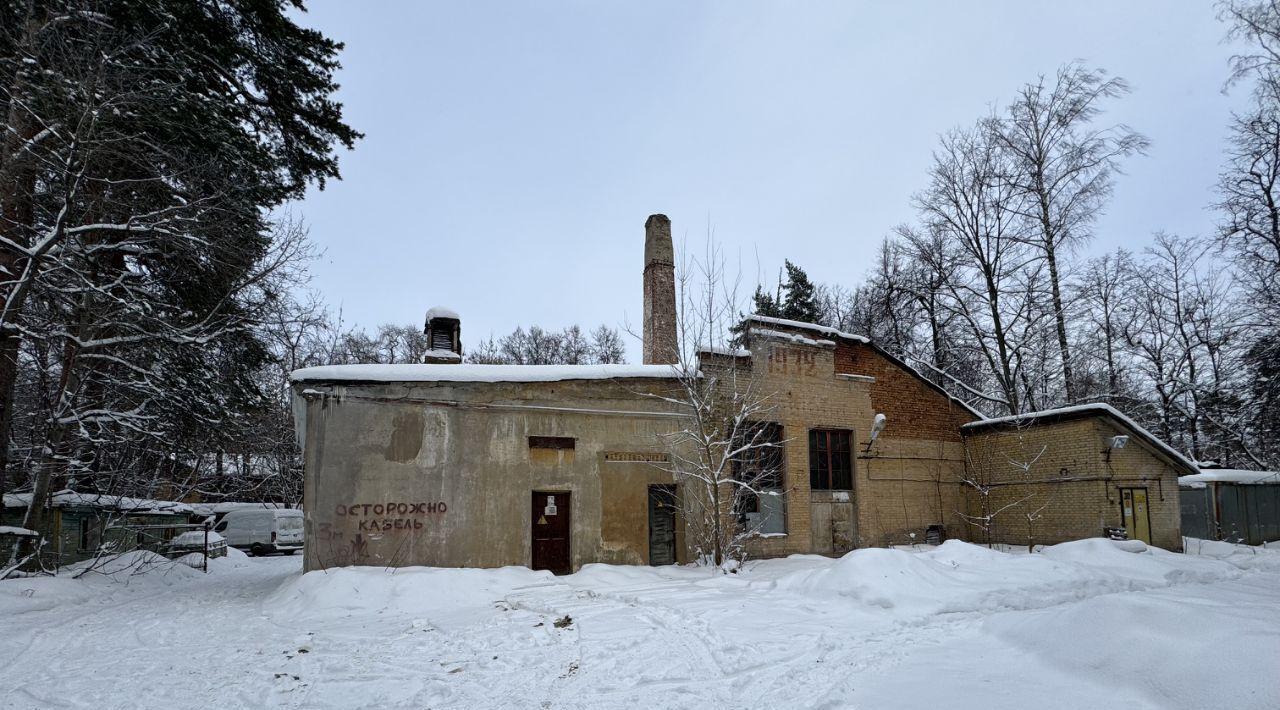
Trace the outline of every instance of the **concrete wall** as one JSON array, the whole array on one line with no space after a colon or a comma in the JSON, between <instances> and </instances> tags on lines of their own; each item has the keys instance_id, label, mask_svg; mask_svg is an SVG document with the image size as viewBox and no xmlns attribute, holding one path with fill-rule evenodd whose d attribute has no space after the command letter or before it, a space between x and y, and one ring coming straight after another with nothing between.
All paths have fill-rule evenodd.
<instances>
[{"instance_id":1,"label":"concrete wall","mask_svg":"<svg viewBox=\"0 0 1280 710\"><path fill-rule=\"evenodd\" d=\"M306 570L353 564L387 566L422 565L484 567L530 564L532 491L568 492L573 568L592 561L635 564L647 562L647 484L671 481L659 468L645 462L606 462L606 453L659 455L663 450L660 436L675 425L668 406L643 394L668 386L661 379L538 383L306 384L297 388L306 393ZM531 450L529 436L573 437L573 450Z\"/></svg>"},{"instance_id":2,"label":"concrete wall","mask_svg":"<svg viewBox=\"0 0 1280 710\"><path fill-rule=\"evenodd\" d=\"M966 487L967 513L975 518L1003 509L991 521L990 540L1010 544L1050 544L1103 535L1106 527L1123 527L1120 499L1120 488L1143 487L1147 488L1152 544L1166 549L1181 550L1180 513L1176 467L1138 438L1102 415L1055 422L1041 422L967 434L969 477L976 482L991 486L986 507L976 487ZM1120 434L1131 435L1130 444L1124 449L1107 449L1107 439ZM984 541L986 536L975 526L971 538Z\"/></svg>"}]
</instances>

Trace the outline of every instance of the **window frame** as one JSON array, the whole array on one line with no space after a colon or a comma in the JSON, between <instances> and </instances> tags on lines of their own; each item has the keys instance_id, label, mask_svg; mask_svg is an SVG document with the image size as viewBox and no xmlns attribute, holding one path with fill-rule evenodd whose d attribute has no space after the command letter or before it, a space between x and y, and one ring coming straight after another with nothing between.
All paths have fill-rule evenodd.
<instances>
[{"instance_id":1,"label":"window frame","mask_svg":"<svg viewBox=\"0 0 1280 710\"><path fill-rule=\"evenodd\" d=\"M776 422L762 421L747 423L738 438L737 446L743 446L746 436L755 437L758 431L765 430L767 439L764 444L745 453L749 458L740 455L735 457L733 463L734 480L745 481L744 470L764 470L763 476L767 476L773 485L767 486L767 490L781 490L785 488L785 442L783 425Z\"/></svg>"},{"instance_id":2,"label":"window frame","mask_svg":"<svg viewBox=\"0 0 1280 710\"><path fill-rule=\"evenodd\" d=\"M101 519L95 516L93 517L86 516L79 519L79 530L78 551L96 551L102 545L103 539L102 540L103 527Z\"/></svg>"},{"instance_id":3,"label":"window frame","mask_svg":"<svg viewBox=\"0 0 1280 710\"><path fill-rule=\"evenodd\" d=\"M846 429L823 427L809 429L810 490L853 491L853 431ZM836 463L843 457L844 468L839 470ZM843 449L838 444L843 444Z\"/></svg>"},{"instance_id":4,"label":"window frame","mask_svg":"<svg viewBox=\"0 0 1280 710\"><path fill-rule=\"evenodd\" d=\"M751 487L760 491L775 491L783 494L786 488L785 428L780 422L768 421L748 421L737 438L736 446L743 446L748 437L754 438L763 430L764 443L733 458L733 479L739 482L756 481ZM734 514L740 526L746 526L748 514L763 513L759 494L753 491L746 491L734 497ZM782 502L777 512L781 514L775 523L779 529L773 532L786 534L785 502Z\"/></svg>"}]
</instances>

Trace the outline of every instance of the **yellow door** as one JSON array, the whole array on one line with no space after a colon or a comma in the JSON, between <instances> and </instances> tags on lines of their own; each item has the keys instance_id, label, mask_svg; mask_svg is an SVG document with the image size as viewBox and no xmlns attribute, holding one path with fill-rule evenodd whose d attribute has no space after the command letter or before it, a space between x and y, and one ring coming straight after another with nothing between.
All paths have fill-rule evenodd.
<instances>
[{"instance_id":1,"label":"yellow door","mask_svg":"<svg viewBox=\"0 0 1280 710\"><path fill-rule=\"evenodd\" d=\"M1140 540L1148 544L1151 543L1150 525L1147 492L1146 488L1127 488L1121 489L1123 522L1129 538Z\"/></svg>"}]
</instances>

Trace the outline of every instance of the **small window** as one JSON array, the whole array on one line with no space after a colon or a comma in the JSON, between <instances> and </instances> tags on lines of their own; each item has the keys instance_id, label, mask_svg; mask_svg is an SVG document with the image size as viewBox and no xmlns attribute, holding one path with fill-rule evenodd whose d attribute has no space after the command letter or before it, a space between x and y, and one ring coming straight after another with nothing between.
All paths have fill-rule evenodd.
<instances>
[{"instance_id":1,"label":"small window","mask_svg":"<svg viewBox=\"0 0 1280 710\"><path fill-rule=\"evenodd\" d=\"M529 448L572 450L575 449L575 439L571 437L541 436L530 436L528 439Z\"/></svg>"},{"instance_id":2,"label":"small window","mask_svg":"<svg viewBox=\"0 0 1280 710\"><path fill-rule=\"evenodd\" d=\"M852 432L845 430L811 430L809 434L810 476L811 490L852 490L852 474L850 441Z\"/></svg>"},{"instance_id":3,"label":"small window","mask_svg":"<svg viewBox=\"0 0 1280 710\"><path fill-rule=\"evenodd\" d=\"M212 529L216 532L220 533L226 530L228 526L228 524L225 520L219 523Z\"/></svg>"}]
</instances>

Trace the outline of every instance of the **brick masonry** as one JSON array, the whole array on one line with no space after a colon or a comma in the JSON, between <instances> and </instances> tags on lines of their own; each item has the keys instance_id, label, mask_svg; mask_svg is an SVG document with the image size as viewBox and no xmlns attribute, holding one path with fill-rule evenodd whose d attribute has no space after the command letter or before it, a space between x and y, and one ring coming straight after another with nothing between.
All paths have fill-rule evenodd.
<instances>
[{"instance_id":1,"label":"brick masonry","mask_svg":"<svg viewBox=\"0 0 1280 710\"><path fill-rule=\"evenodd\" d=\"M671 226L669 218L660 214L650 215L646 222L645 257L643 277L643 364L671 364L679 362L679 349L677 337L674 252L671 236Z\"/></svg>"},{"instance_id":2,"label":"brick masonry","mask_svg":"<svg viewBox=\"0 0 1280 710\"><path fill-rule=\"evenodd\" d=\"M830 492L809 490L808 431L817 428L851 429L856 452L853 490L849 492L853 547L922 543L930 526L943 526L946 537L1013 544L1048 544L1103 535L1106 527L1123 527L1119 494L1122 488L1147 488L1152 543L1166 549L1181 550L1177 480L1179 465L1135 435L1125 449L1107 449L1107 440L1118 434L1133 434L1103 413L1068 422L1038 422L1033 425L964 436L961 428L979 417L923 378L910 367L871 344L806 328L770 324L750 332L751 366L760 391L772 393L775 420L783 425L786 440L787 536L753 541L748 552L759 557L806 552L839 553L843 550L823 539L827 517L840 518ZM869 441L870 425L877 412L887 415L887 425L874 442ZM985 504L977 490L989 486ZM985 514L1001 509L988 523Z\"/></svg>"},{"instance_id":3,"label":"brick masonry","mask_svg":"<svg viewBox=\"0 0 1280 710\"><path fill-rule=\"evenodd\" d=\"M929 526L942 526L949 538L965 535L961 481L964 468L963 444L958 427L978 417L874 346L850 339L824 340L807 330L772 326L749 333L751 365L759 391L769 393L774 420L784 426L787 505L786 536L754 540L747 550L756 557L812 552L840 554L846 533L849 546L858 547L924 542ZM854 483L846 504L827 491L810 490L808 436L810 429L842 429L852 431ZM886 413L887 425L874 442L869 441L872 422L877 413ZM800 340L768 332L802 334Z\"/></svg>"},{"instance_id":4,"label":"brick masonry","mask_svg":"<svg viewBox=\"0 0 1280 710\"><path fill-rule=\"evenodd\" d=\"M971 517L1002 509L990 522L991 541L1012 544L1050 544L1103 535L1106 527L1122 527L1121 488L1146 488L1153 545L1171 550L1182 550L1177 476L1181 467L1103 413L1082 418L1053 422L1041 422L966 433L968 477L979 485L965 487L966 506ZM1121 434L1130 436L1130 444L1122 449L1109 449L1108 440ZM986 532L975 528L971 536L983 541ZM984 496L978 491L984 486L991 491Z\"/></svg>"}]
</instances>

